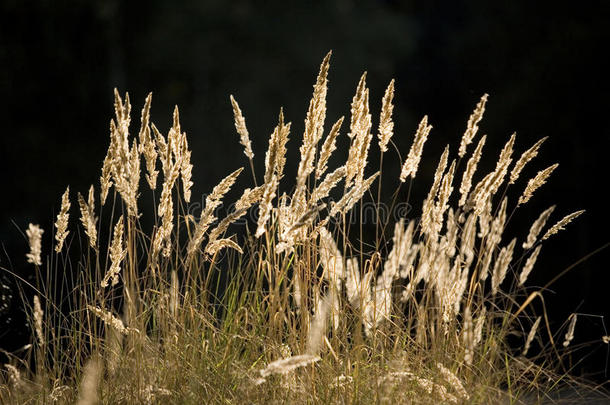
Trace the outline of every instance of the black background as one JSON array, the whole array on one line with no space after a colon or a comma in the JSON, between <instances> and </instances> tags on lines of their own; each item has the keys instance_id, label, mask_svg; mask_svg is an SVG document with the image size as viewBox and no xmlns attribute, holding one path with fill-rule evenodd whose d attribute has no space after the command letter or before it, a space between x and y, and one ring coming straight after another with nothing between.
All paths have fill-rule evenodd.
<instances>
[{"instance_id":1,"label":"black background","mask_svg":"<svg viewBox=\"0 0 610 405\"><path fill-rule=\"evenodd\" d=\"M383 90L396 77L395 143L402 156L406 155L419 120L425 113L434 127L424 151L423 162L415 182L412 201L419 201L426 194L439 154L448 142L456 150L468 117L483 93L491 94L480 132L489 135L484 153L489 167L512 132L517 132L516 153L520 154L539 138L550 136L538 158L530 164L512 193L514 201L531 175L553 163L561 163L551 179L511 221L508 232L523 239L532 221L550 204L558 204L552 221L580 208L588 211L572 225L546 243L528 284L541 286L566 267L610 241L610 214L605 194L608 184L608 96L610 88L608 56L610 8L607 1L557 2L421 2L336 0L321 2L271 1L171 1L151 0L144 3L111 1L0 1L0 7L0 214L1 266L29 278L32 271L24 261L28 243L22 233L29 222L38 223L46 230L43 248L51 249L51 222L59 207L60 197L68 183L73 193L72 226L76 221L75 191L86 193L90 184L98 185L99 171L108 143L108 124L113 112L113 87L131 93L133 132L139 127L139 112L147 92L153 91L152 120L164 133L171 124L171 113L175 103L180 107L182 127L188 134L193 156L194 196L205 193L228 173L247 163L233 126L229 94L234 94L243 109L253 142L257 169L261 174L268 137L283 105L287 121L293 121L287 179L294 175L305 114L319 65L328 50L333 49L329 82L327 126L342 115L349 117L349 104L361 73L367 71L375 129ZM544 297L556 329L573 310L583 314L610 315L608 293L610 249L606 249L581 264L550 288ZM593 342L581 355L589 355L574 371L604 380L609 347L600 342L605 332L599 317L581 315L574 343ZM1 316L0 339L8 349L28 340L22 321L6 310ZM384 196L388 199L396 185L400 161L393 151L384 160ZM377 148L371 148L371 167L376 167ZM246 175L239 186L251 186ZM342 133L345 148L346 121Z\"/></svg>"}]
</instances>

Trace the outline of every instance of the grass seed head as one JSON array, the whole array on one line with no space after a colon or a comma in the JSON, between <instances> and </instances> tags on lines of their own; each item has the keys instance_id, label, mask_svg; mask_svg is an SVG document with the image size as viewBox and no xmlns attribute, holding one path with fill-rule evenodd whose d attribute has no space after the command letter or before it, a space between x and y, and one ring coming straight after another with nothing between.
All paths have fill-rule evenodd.
<instances>
[{"instance_id":1,"label":"grass seed head","mask_svg":"<svg viewBox=\"0 0 610 405\"><path fill-rule=\"evenodd\" d=\"M394 124L392 120L392 115L394 107L392 103L394 95L394 87L395 81L392 79L385 92L382 102L382 106L378 131L379 145L381 151L386 153L388 144L393 134Z\"/></svg>"},{"instance_id":2,"label":"grass seed head","mask_svg":"<svg viewBox=\"0 0 610 405\"><path fill-rule=\"evenodd\" d=\"M69 197L69 185L66 190L62 196L61 208L56 220L55 225L56 229L55 238L57 242L55 250L58 254L62 249L63 245L66 238L69 233L68 226L70 204Z\"/></svg>"},{"instance_id":3,"label":"grass seed head","mask_svg":"<svg viewBox=\"0 0 610 405\"><path fill-rule=\"evenodd\" d=\"M541 171L533 178L529 180L527 185L521 197L519 198L518 205L524 204L530 200L534 192L546 182L548 178L551 174L558 166L558 164L554 164Z\"/></svg>"},{"instance_id":4,"label":"grass seed head","mask_svg":"<svg viewBox=\"0 0 610 405\"><path fill-rule=\"evenodd\" d=\"M42 265L41 254L41 241L44 230L38 226L30 223L26 232L29 242L30 252L26 254L27 262L34 264L38 266Z\"/></svg>"},{"instance_id":5,"label":"grass seed head","mask_svg":"<svg viewBox=\"0 0 610 405\"><path fill-rule=\"evenodd\" d=\"M419 164L422 154L424 145L433 126L428 125L428 118L426 114L422 119L415 134L414 140L407 157L402 167L400 177L399 176L401 182L405 182L410 175L413 179L417 172Z\"/></svg>"},{"instance_id":6,"label":"grass seed head","mask_svg":"<svg viewBox=\"0 0 610 405\"><path fill-rule=\"evenodd\" d=\"M467 124L467 128L462 138L458 152L458 156L461 158L466 154L466 150L467 146L471 143L475 136L478 130L478 125L482 118L485 110L485 106L488 98L488 94L484 94L481 98L474 111L470 116Z\"/></svg>"},{"instance_id":7,"label":"grass seed head","mask_svg":"<svg viewBox=\"0 0 610 405\"><path fill-rule=\"evenodd\" d=\"M585 212L585 210L580 210L566 216L559 221L548 230L541 239L543 241L547 239L551 236L557 233L561 230L565 229L565 226Z\"/></svg>"},{"instance_id":8,"label":"grass seed head","mask_svg":"<svg viewBox=\"0 0 610 405\"><path fill-rule=\"evenodd\" d=\"M250 159L254 159L254 153L253 153L248 131L246 126L245 119L239 106L237 102L231 94L230 97L234 115L235 127L237 132L240 137L240 142L244 148L244 154Z\"/></svg>"}]
</instances>

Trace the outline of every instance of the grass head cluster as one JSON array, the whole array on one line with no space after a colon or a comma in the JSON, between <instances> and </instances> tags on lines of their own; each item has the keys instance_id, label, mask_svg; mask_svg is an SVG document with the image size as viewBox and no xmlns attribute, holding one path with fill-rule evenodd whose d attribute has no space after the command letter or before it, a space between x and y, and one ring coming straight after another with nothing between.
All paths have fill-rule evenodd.
<instances>
[{"instance_id":1,"label":"grass head cluster","mask_svg":"<svg viewBox=\"0 0 610 405\"><path fill-rule=\"evenodd\" d=\"M369 153L390 154L395 129L393 120L395 81L387 85L376 126L370 109L366 73L358 81L348 117L335 117L328 124L326 100L331 53L322 61L302 130L299 162L287 161L288 142L295 130L281 109L264 157L264 173L254 172L254 153L246 123L247 109L230 96L237 133L253 180L224 216L217 210L245 170L238 165L210 191L198 218L188 212L193 184L191 151L176 107L170 129L165 134L150 121L151 94L144 101L138 131L133 130L130 98L115 92L115 117L111 120L109 148L101 169L100 183L90 187L87 197L65 190L55 225L53 249L41 247L42 229L32 224L27 232L31 248L26 258L40 275L32 307L32 344L5 366L0 397L3 401L37 403L366 403L485 403L541 397L567 379L560 362L574 334L576 315L572 319L563 347L557 345L544 314L537 314L529 304L542 294L527 287L527 279L541 251L542 243L581 213L570 214L550 227L554 206L540 214L527 211L527 203L547 180L556 165L523 179L544 138L517 157L517 137L513 134L500 151L489 151L497 162L489 173L479 170L487 137L478 133L489 96L484 94L468 121L463 137L445 148L438 161L428 196L403 218L378 218L375 238L349 219L357 215L364 199L372 200L378 209L405 201L416 177L427 139L435 134L425 115L415 130L410 150L402 151L401 171L382 175L396 180L393 202L380 202L382 170L369 167ZM533 225L514 238L504 234L512 215L532 216ZM337 138L349 137L349 150L337 149ZM286 164L297 168L295 180L286 179ZM521 339L520 348L506 343L511 333ZM238 221L248 224L245 234L234 234ZM152 213L142 209L145 200L155 204ZM84 236L79 247L73 235ZM78 262L68 260L76 250Z\"/></svg>"}]
</instances>

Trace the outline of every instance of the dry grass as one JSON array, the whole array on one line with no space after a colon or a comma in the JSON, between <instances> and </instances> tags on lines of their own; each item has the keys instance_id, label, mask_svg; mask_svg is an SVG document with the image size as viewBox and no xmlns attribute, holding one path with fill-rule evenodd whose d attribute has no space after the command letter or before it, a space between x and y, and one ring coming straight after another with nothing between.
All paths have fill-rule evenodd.
<instances>
[{"instance_id":1,"label":"dry grass","mask_svg":"<svg viewBox=\"0 0 610 405\"><path fill-rule=\"evenodd\" d=\"M78 193L81 228L87 236L76 275L71 280L60 259L76 248L68 242L69 190L65 192L56 225L57 252L50 248L44 268L40 256L39 228L31 226L29 259L41 274L54 274L55 279L37 285L32 321L38 339L6 368L0 398L7 403L277 403L436 403L489 403L539 400L571 380L561 367L567 348L558 347L548 329L539 331L540 319L532 308L520 306L525 300L524 284L541 249L537 239L553 210L549 209L535 222L525 242L504 235L507 218L518 210L530 216L523 206L556 166L544 170L528 182L524 196L516 200L509 191L526 164L535 157L543 139L525 152L513 167L514 134L500 153L494 170L486 174L476 174L486 137L482 137L465 162L469 145L476 139L488 96L484 95L469 120L456 159L448 145L439 162L433 184L417 216L386 224L380 216L378 229L395 228L390 242L382 232L366 243L380 248L365 252L362 240L367 237L360 226L359 246L349 239L351 211L374 193L370 189L381 173L366 167L373 136L366 75L361 78L352 102L347 159L339 168L327 169L344 118L339 118L324 138L330 53L323 60L306 117L297 175L292 190L285 188L286 145L292 128L281 111L266 154L263 184L256 184L251 143L242 110L231 95L235 125L255 183L243 192L233 211L220 219L216 209L243 170L239 167L212 190L198 219L186 214L192 186L190 153L176 108L171 129L164 136L150 120L151 95L145 100L138 137L130 136L131 102L116 92L108 153L104 161L99 188L91 187L87 200ZM431 127L423 117L401 173L384 173L396 178L397 196L408 176L413 182ZM394 80L383 95L378 136L382 159L395 129L392 121ZM142 212L138 203L148 192L138 189L143 180L154 191L159 173L163 183L154 214ZM231 225L255 211L259 210L253 232L243 237L230 234ZM508 334L521 335L522 346L516 351L507 344ZM547 230L543 240L566 225L579 211ZM332 202L328 196L343 185L342 198ZM569 343L574 333L575 315L565 338ZM536 348L533 358L524 355Z\"/></svg>"}]
</instances>

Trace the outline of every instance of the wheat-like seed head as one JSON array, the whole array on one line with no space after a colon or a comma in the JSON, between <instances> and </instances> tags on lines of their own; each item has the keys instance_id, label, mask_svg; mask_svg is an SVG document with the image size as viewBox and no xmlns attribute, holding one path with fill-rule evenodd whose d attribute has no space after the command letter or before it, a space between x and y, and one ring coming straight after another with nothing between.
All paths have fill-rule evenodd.
<instances>
[{"instance_id":1,"label":"wheat-like seed head","mask_svg":"<svg viewBox=\"0 0 610 405\"><path fill-rule=\"evenodd\" d=\"M263 193L259 207L259 216L258 220L256 233L256 237L262 236L265 232L265 226L271 215L273 207L273 201L275 197L277 188L279 184L279 180L277 175L273 174L269 182L265 184Z\"/></svg>"},{"instance_id":2,"label":"wheat-like seed head","mask_svg":"<svg viewBox=\"0 0 610 405\"><path fill-rule=\"evenodd\" d=\"M317 146L322 136L326 113L327 78L331 53L329 52L324 59L320 67L320 71L317 77L316 82L305 120L305 129L300 150L301 157L297 171L296 188L291 203L293 210L296 210L296 215L301 215L305 208L306 194L306 183L309 176L314 170L314 162L316 154ZM269 176L267 182L271 177Z\"/></svg>"},{"instance_id":3,"label":"wheat-like seed head","mask_svg":"<svg viewBox=\"0 0 610 405\"><path fill-rule=\"evenodd\" d=\"M566 333L563 344L564 347L568 347L574 337L575 328L577 319L577 315L578 314L574 313L571 316L571 321L569 325L568 330Z\"/></svg>"},{"instance_id":4,"label":"wheat-like seed head","mask_svg":"<svg viewBox=\"0 0 610 405\"><path fill-rule=\"evenodd\" d=\"M393 134L393 130L394 124L392 120L392 115L394 107L392 103L394 95L394 88L395 80L392 79L385 92L382 102L382 106L378 131L379 145L381 151L386 153L388 144Z\"/></svg>"},{"instance_id":5,"label":"wheat-like seed head","mask_svg":"<svg viewBox=\"0 0 610 405\"><path fill-rule=\"evenodd\" d=\"M492 295L496 294L507 273L508 268L512 259L514 249L516 242L516 238L514 238L507 247L503 247L500 252L496 260L492 274Z\"/></svg>"},{"instance_id":6,"label":"wheat-like seed head","mask_svg":"<svg viewBox=\"0 0 610 405\"><path fill-rule=\"evenodd\" d=\"M271 177L275 174L281 179L283 175L283 172L286 160L286 145L290 131L291 123L284 124L284 120L283 109L280 109L278 124L275 128L269 140L269 144L265 159L265 169L264 182L267 183L271 180Z\"/></svg>"},{"instance_id":7,"label":"wheat-like seed head","mask_svg":"<svg viewBox=\"0 0 610 405\"><path fill-rule=\"evenodd\" d=\"M126 255L127 251L124 247L123 240L124 225L123 220L123 216L121 216L116 224L114 228L112 242L111 241L110 253L111 265L101 282L101 287L105 289L110 281L112 286L115 286L118 282L118 278L121 268L120 266Z\"/></svg>"},{"instance_id":8,"label":"wheat-like seed head","mask_svg":"<svg viewBox=\"0 0 610 405\"><path fill-rule=\"evenodd\" d=\"M523 153L515 165L510 175L510 179L509 184L513 184L518 178L521 172L527 163L535 157L537 156L539 148L542 144L548 137L544 137L535 143L533 146Z\"/></svg>"},{"instance_id":9,"label":"wheat-like seed head","mask_svg":"<svg viewBox=\"0 0 610 405\"><path fill-rule=\"evenodd\" d=\"M518 205L524 204L529 201L533 194L539 187L543 185L551 174L558 166L558 164L554 164L541 171L533 178L529 180L527 185L522 195L518 201Z\"/></svg>"},{"instance_id":10,"label":"wheat-like seed head","mask_svg":"<svg viewBox=\"0 0 610 405\"><path fill-rule=\"evenodd\" d=\"M456 164L455 159L446 174L443 177L438 194L438 199L433 211L432 234L437 235L439 234L443 224L443 216L449 206L448 202L453 190L453 186L452 186ZM435 237L431 238L435 240Z\"/></svg>"},{"instance_id":11,"label":"wheat-like seed head","mask_svg":"<svg viewBox=\"0 0 610 405\"><path fill-rule=\"evenodd\" d=\"M341 117L332 127L323 144L320 151L320 156L317 162L315 178L317 180L326 172L327 168L327 164L330 157L336 148L336 139L339 134L340 129L344 120L344 117Z\"/></svg>"},{"instance_id":12,"label":"wheat-like seed head","mask_svg":"<svg viewBox=\"0 0 610 405\"><path fill-rule=\"evenodd\" d=\"M483 212L479 214L475 213L478 217L479 226L479 230L478 237L482 239L488 235L490 229L490 225L493 218L491 212L492 208L491 199L488 199L484 206Z\"/></svg>"},{"instance_id":13,"label":"wheat-like seed head","mask_svg":"<svg viewBox=\"0 0 610 405\"><path fill-rule=\"evenodd\" d=\"M168 258L171 247L171 233L173 229L173 207L172 190L180 172L180 162L172 162L170 148L171 143L165 148L166 152L165 159L169 162L163 165L164 181L162 187L161 197L159 201L158 211L158 215L161 219L161 226L155 234L152 245L151 257L155 260L159 252L163 249L164 256Z\"/></svg>"},{"instance_id":14,"label":"wheat-like seed head","mask_svg":"<svg viewBox=\"0 0 610 405\"><path fill-rule=\"evenodd\" d=\"M473 206L478 216L485 210L485 205L489 199L493 197L503 182L512 161L512 155L516 134L513 133L511 137L502 150L498 159L495 170L487 175L484 179L479 182L471 195L471 206Z\"/></svg>"},{"instance_id":15,"label":"wheat-like seed head","mask_svg":"<svg viewBox=\"0 0 610 405\"><path fill-rule=\"evenodd\" d=\"M304 143L315 145L319 142L322 136L326 113L326 101L328 78L327 80L332 51L329 51L321 63L319 72L314 87L314 91L310 102L305 121Z\"/></svg>"},{"instance_id":16,"label":"wheat-like seed head","mask_svg":"<svg viewBox=\"0 0 610 405\"><path fill-rule=\"evenodd\" d=\"M112 142L103 161L102 172L100 179L100 197L102 207L105 203L109 190L112 185L112 165L113 155L114 151ZM114 124L111 120L111 129Z\"/></svg>"},{"instance_id":17,"label":"wheat-like seed head","mask_svg":"<svg viewBox=\"0 0 610 405\"><path fill-rule=\"evenodd\" d=\"M223 234L224 234L230 225L247 213L247 209L242 209L233 212L224 218L215 228L210 231L208 238L208 242L206 248L206 253L211 256L216 252L212 246L219 238ZM222 245L216 245L216 247L220 247Z\"/></svg>"},{"instance_id":18,"label":"wheat-like seed head","mask_svg":"<svg viewBox=\"0 0 610 405\"><path fill-rule=\"evenodd\" d=\"M129 145L129 135L130 113L131 109L128 93L126 95L124 104L117 90L115 88L115 107L116 123L111 121L110 131L111 141L108 154L108 160L102 169L102 188L101 193L102 205L105 200L109 188L108 173L112 176L113 183L126 205L130 216L137 216L138 212L137 207L137 200L140 177L140 149L135 138L133 139L131 148Z\"/></svg>"},{"instance_id":19,"label":"wheat-like seed head","mask_svg":"<svg viewBox=\"0 0 610 405\"><path fill-rule=\"evenodd\" d=\"M357 156L357 161L356 184L362 183L364 176L364 172L365 168L368 163L368 154L373 136L371 129L372 128L371 115L368 111L369 101L369 90L367 89L364 102L366 114L362 115L363 119L361 125L361 132L362 136L361 141L359 144L360 147Z\"/></svg>"},{"instance_id":20,"label":"wheat-like seed head","mask_svg":"<svg viewBox=\"0 0 610 405\"><path fill-rule=\"evenodd\" d=\"M206 247L206 253L211 256L215 255L219 251L224 248L231 248L235 250L240 253L243 253L242 249L236 242L232 240L227 238L217 239L210 243Z\"/></svg>"},{"instance_id":21,"label":"wheat-like seed head","mask_svg":"<svg viewBox=\"0 0 610 405\"><path fill-rule=\"evenodd\" d=\"M493 254L498 244L500 243L506 220L507 198L505 197L502 202L496 216L492 219L486 221L489 225L485 236L481 236L481 238L486 237L484 249L482 255L483 257L481 265L479 268L479 276L480 280L484 281L487 279L489 267L491 263ZM485 213L485 216L491 217L491 213ZM496 265L499 264L497 260Z\"/></svg>"},{"instance_id":22,"label":"wheat-like seed head","mask_svg":"<svg viewBox=\"0 0 610 405\"><path fill-rule=\"evenodd\" d=\"M251 206L256 203L261 199L263 191L263 186L259 186L252 189L246 188L241 196L234 206L236 211L247 209Z\"/></svg>"},{"instance_id":23,"label":"wheat-like seed head","mask_svg":"<svg viewBox=\"0 0 610 405\"><path fill-rule=\"evenodd\" d=\"M350 131L347 136L352 140L348 154L346 181L345 188L347 189L354 181L357 183L361 182L363 178L363 172L366 165L369 146L372 139L371 128L371 116L369 112L369 91L366 87L366 71L361 77L351 105L351 118Z\"/></svg>"},{"instance_id":24,"label":"wheat-like seed head","mask_svg":"<svg viewBox=\"0 0 610 405\"><path fill-rule=\"evenodd\" d=\"M468 217L464 225L463 230L461 234L461 240L460 255L461 259L464 263L464 267L467 268L471 265L474 258L474 246L476 238L476 224L477 218L475 214L471 213Z\"/></svg>"},{"instance_id":25,"label":"wheat-like seed head","mask_svg":"<svg viewBox=\"0 0 610 405\"><path fill-rule=\"evenodd\" d=\"M477 318L474 329L474 342L475 346L480 344L482 340L483 336L483 328L485 324L487 313L487 309L483 306L478 317Z\"/></svg>"},{"instance_id":26,"label":"wheat-like seed head","mask_svg":"<svg viewBox=\"0 0 610 405\"><path fill-rule=\"evenodd\" d=\"M39 343L42 347L45 343L45 340L43 332L43 313L38 295L35 295L33 299L33 316L36 335L38 338Z\"/></svg>"},{"instance_id":27,"label":"wheat-like seed head","mask_svg":"<svg viewBox=\"0 0 610 405\"><path fill-rule=\"evenodd\" d=\"M157 257L162 248L164 248L164 254L169 255L171 232L173 228L173 208L172 189L179 175L179 164L173 161L171 154L171 147L172 137L168 136L169 145L154 125L151 125L156 136L156 143L161 155L162 168L164 179L162 186L162 190L157 211L157 215L161 218L161 225L154 235L151 246L151 256L153 260L153 264L156 264Z\"/></svg>"},{"instance_id":28,"label":"wheat-like seed head","mask_svg":"<svg viewBox=\"0 0 610 405\"><path fill-rule=\"evenodd\" d=\"M41 254L41 240L44 230L38 226L30 223L26 232L29 242L30 252L26 254L27 262L34 264L39 266L42 265Z\"/></svg>"},{"instance_id":29,"label":"wheat-like seed head","mask_svg":"<svg viewBox=\"0 0 610 405\"><path fill-rule=\"evenodd\" d=\"M152 190L156 190L156 185L158 173L156 169L156 163L158 155L156 145L151 136L150 121L150 109L152 98L152 93L150 92L146 98L144 106L141 113L141 126L138 137L140 148L140 153L144 156L147 170L146 177L147 182Z\"/></svg>"},{"instance_id":30,"label":"wheat-like seed head","mask_svg":"<svg viewBox=\"0 0 610 405\"><path fill-rule=\"evenodd\" d=\"M245 215L248 209L255 203L259 201L262 196L263 187L261 186L251 190L248 188L245 190L235 205L235 211L230 214L221 221L216 228L211 231L208 238L208 243L206 247L206 253L211 256L218 251L218 249L225 247L235 247L229 243L233 241L227 242L215 243L220 236L228 229L229 225L233 223ZM235 249L237 250L241 252L241 249Z\"/></svg>"},{"instance_id":31,"label":"wheat-like seed head","mask_svg":"<svg viewBox=\"0 0 610 405\"><path fill-rule=\"evenodd\" d=\"M576 212L575 212L566 216L559 221L548 230L541 239L543 241L547 239L561 230L565 229L564 227L568 224L573 220L585 212L585 210L581 210Z\"/></svg>"},{"instance_id":32,"label":"wheat-like seed head","mask_svg":"<svg viewBox=\"0 0 610 405\"><path fill-rule=\"evenodd\" d=\"M310 198L310 202L314 204L324 198L328 196L331 190L345 177L346 173L346 169L345 164L336 169L332 172L327 174L323 181L316 187L312 193Z\"/></svg>"},{"instance_id":33,"label":"wheat-like seed head","mask_svg":"<svg viewBox=\"0 0 610 405\"><path fill-rule=\"evenodd\" d=\"M428 125L428 119L427 115L421 120L415 135L414 140L407 157L402 167L399 181L404 182L408 176L415 178L423 150L424 145L433 126Z\"/></svg>"},{"instance_id":34,"label":"wheat-like seed head","mask_svg":"<svg viewBox=\"0 0 610 405\"><path fill-rule=\"evenodd\" d=\"M546 223L548 219L554 210L556 206L553 205L541 213L540 215L534 222L530 228L526 241L522 245L523 249L529 249L534 246L537 240L537 237Z\"/></svg>"},{"instance_id":35,"label":"wheat-like seed head","mask_svg":"<svg viewBox=\"0 0 610 405\"><path fill-rule=\"evenodd\" d=\"M473 112L470 116L467 124L467 128L462 138L458 152L458 156L461 158L466 154L466 150L467 146L471 143L475 136L478 130L478 124L482 118L485 110L485 105L488 98L488 94L484 94Z\"/></svg>"},{"instance_id":36,"label":"wheat-like seed head","mask_svg":"<svg viewBox=\"0 0 610 405\"><path fill-rule=\"evenodd\" d=\"M128 92L125 97L125 103L123 103L117 88L114 88L114 104L115 114L118 122L125 122L128 126L130 118L131 106Z\"/></svg>"},{"instance_id":37,"label":"wheat-like seed head","mask_svg":"<svg viewBox=\"0 0 610 405\"><path fill-rule=\"evenodd\" d=\"M472 179L477 168L480 159L482 154L482 149L486 141L486 135L484 135L479 141L475 150L469 160L468 160L466 168L463 174L462 181L459 189L461 196L459 202L459 206L462 207L466 202L470 191L472 186Z\"/></svg>"},{"instance_id":38,"label":"wheat-like seed head","mask_svg":"<svg viewBox=\"0 0 610 405\"><path fill-rule=\"evenodd\" d=\"M522 354L524 356L526 356L532 343L535 336L541 320L542 319L541 317L537 317L536 321L535 321L530 330L527 336Z\"/></svg>"},{"instance_id":39,"label":"wheat-like seed head","mask_svg":"<svg viewBox=\"0 0 610 405\"><path fill-rule=\"evenodd\" d=\"M364 194L370 187L373 181L376 179L380 172L378 171L358 185L354 185L339 201L332 206L330 216L331 218L335 215L340 212L345 213L352 209L353 206L361 199Z\"/></svg>"},{"instance_id":40,"label":"wheat-like seed head","mask_svg":"<svg viewBox=\"0 0 610 405\"><path fill-rule=\"evenodd\" d=\"M240 168L235 171L225 178L213 189L211 194L206 199L206 205L201 217L195 228L193 235L187 247L188 255L191 259L201 245L205 236L205 234L211 223L216 220L216 218L213 211L217 208L225 194L230 190L243 168Z\"/></svg>"},{"instance_id":41,"label":"wheat-like seed head","mask_svg":"<svg viewBox=\"0 0 610 405\"><path fill-rule=\"evenodd\" d=\"M191 156L191 152L188 148L187 138L185 133L183 133L180 138L180 158L176 160L180 162L180 172L183 188L183 195L184 199L187 203L190 202L191 190L193 183L191 180L192 176L192 170L193 166L190 161Z\"/></svg>"},{"instance_id":42,"label":"wheat-like seed head","mask_svg":"<svg viewBox=\"0 0 610 405\"><path fill-rule=\"evenodd\" d=\"M254 155L252 149L248 131L246 126L245 119L239 106L237 102L231 94L230 98L233 110L236 130L240 137L240 142L244 148L244 153L249 159L253 159Z\"/></svg>"},{"instance_id":43,"label":"wheat-like seed head","mask_svg":"<svg viewBox=\"0 0 610 405\"><path fill-rule=\"evenodd\" d=\"M440 159L437 167L435 173L433 185L430 189L427 197L424 201L422 209L421 228L423 234L430 234L432 221L434 220L434 202L441 184L441 181L447 165L449 151L449 147L447 145Z\"/></svg>"},{"instance_id":44,"label":"wheat-like seed head","mask_svg":"<svg viewBox=\"0 0 610 405\"><path fill-rule=\"evenodd\" d=\"M116 317L110 312L98 307L87 305L87 309L101 319L106 325L111 327L122 334L126 335L129 333L129 329L125 327L123 323L120 319Z\"/></svg>"},{"instance_id":45,"label":"wheat-like seed head","mask_svg":"<svg viewBox=\"0 0 610 405\"><path fill-rule=\"evenodd\" d=\"M69 186L68 186L62 196L62 201L60 211L57 217L55 224L56 229L55 238L57 242L55 249L55 251L59 253L63 246L64 242L66 238L69 233L68 226L70 204L69 197Z\"/></svg>"},{"instance_id":46,"label":"wheat-like seed head","mask_svg":"<svg viewBox=\"0 0 610 405\"><path fill-rule=\"evenodd\" d=\"M536 248L528 258L521 272L519 277L519 281L518 285L520 286L524 285L524 284L532 270L536 261L542 246L543 245L538 245Z\"/></svg>"},{"instance_id":47,"label":"wheat-like seed head","mask_svg":"<svg viewBox=\"0 0 610 405\"><path fill-rule=\"evenodd\" d=\"M357 134L356 129L361 119L362 111L364 107L363 103L366 90L367 92L366 84L366 80L367 72L364 72L359 80L355 94L353 97L351 105L351 114L350 131L347 136L351 139Z\"/></svg>"},{"instance_id":48,"label":"wheat-like seed head","mask_svg":"<svg viewBox=\"0 0 610 405\"><path fill-rule=\"evenodd\" d=\"M93 186L91 186L89 193L89 203L85 202L83 196L78 192L78 199L81 215L81 222L89 239L89 243L92 248L96 248L97 239L96 218L94 214L94 199L92 198Z\"/></svg>"}]
</instances>

